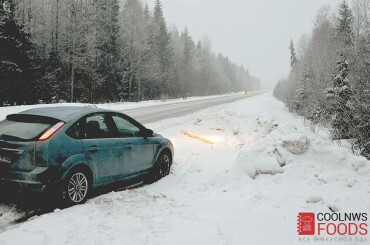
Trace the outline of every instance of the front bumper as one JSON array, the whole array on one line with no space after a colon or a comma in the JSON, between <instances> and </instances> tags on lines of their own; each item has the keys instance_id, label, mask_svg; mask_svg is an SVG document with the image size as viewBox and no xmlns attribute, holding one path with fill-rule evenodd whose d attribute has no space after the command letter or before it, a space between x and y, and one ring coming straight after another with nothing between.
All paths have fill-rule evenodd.
<instances>
[{"instance_id":1,"label":"front bumper","mask_svg":"<svg viewBox=\"0 0 370 245\"><path fill-rule=\"evenodd\" d=\"M12 186L17 187L24 189L29 189L39 191L44 191L45 187L56 183L58 182L57 173L57 169L50 167L36 167L35 169L29 172L13 171L0 171L0 187L8 186Z\"/></svg>"}]
</instances>

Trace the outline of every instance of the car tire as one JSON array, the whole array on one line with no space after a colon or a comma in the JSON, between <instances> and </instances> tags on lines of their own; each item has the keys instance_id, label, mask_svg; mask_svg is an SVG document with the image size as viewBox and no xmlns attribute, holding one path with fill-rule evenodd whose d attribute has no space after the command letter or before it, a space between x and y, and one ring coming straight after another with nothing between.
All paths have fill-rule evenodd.
<instances>
[{"instance_id":1,"label":"car tire","mask_svg":"<svg viewBox=\"0 0 370 245\"><path fill-rule=\"evenodd\" d=\"M88 173L87 175L86 171L80 170L75 170L71 172L70 172L64 180L63 182L62 189L62 197L66 205L76 205L85 203L88 198L88 195L90 191L91 185L90 179Z\"/></svg>"},{"instance_id":2,"label":"car tire","mask_svg":"<svg viewBox=\"0 0 370 245\"><path fill-rule=\"evenodd\" d=\"M150 172L146 182L148 184L153 183L166 176L169 175L171 166L172 166L172 157L170 153L166 151L160 154L156 162L156 163L151 172Z\"/></svg>"}]
</instances>

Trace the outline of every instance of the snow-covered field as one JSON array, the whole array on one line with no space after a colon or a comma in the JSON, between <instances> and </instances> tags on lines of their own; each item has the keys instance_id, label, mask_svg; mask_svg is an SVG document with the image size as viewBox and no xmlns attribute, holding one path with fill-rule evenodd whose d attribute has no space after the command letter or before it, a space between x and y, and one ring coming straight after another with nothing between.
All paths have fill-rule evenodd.
<instances>
[{"instance_id":1,"label":"snow-covered field","mask_svg":"<svg viewBox=\"0 0 370 245\"><path fill-rule=\"evenodd\" d=\"M91 199L85 205L77 206L40 216L21 224L5 228L0 235L0 244L184 244L268 244L299 244L296 228L297 213L306 211L329 212L333 211L348 212L370 212L370 162L361 157L353 155L349 149L335 145L324 136L316 134L305 128L301 120L285 110L284 105L268 95L264 94L229 104L215 107L187 116L155 123L147 126L171 139L175 148L175 157L171 175L154 184L131 190L114 192ZM15 211L2 206L3 215L0 219L9 219ZM183 134L183 130L215 144L210 144Z\"/></svg>"}]
</instances>

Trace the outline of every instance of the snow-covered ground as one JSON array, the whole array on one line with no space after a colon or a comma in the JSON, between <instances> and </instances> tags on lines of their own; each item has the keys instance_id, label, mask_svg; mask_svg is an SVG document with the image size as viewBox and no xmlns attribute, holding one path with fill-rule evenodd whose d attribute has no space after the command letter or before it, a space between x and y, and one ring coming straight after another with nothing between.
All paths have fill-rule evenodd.
<instances>
[{"instance_id":1,"label":"snow-covered ground","mask_svg":"<svg viewBox=\"0 0 370 245\"><path fill-rule=\"evenodd\" d=\"M316 134L305 128L301 120L285 110L283 105L268 94L264 94L229 104L215 107L187 116L155 123L147 126L171 139L175 148L175 157L171 175L154 184L131 190L109 193L90 200L84 205L77 206L40 216L21 224L5 228L0 235L0 244L180 244L268 244L299 244L296 228L297 213L310 211L325 212L337 211L344 212L370 212L370 162L361 157L353 155L349 149L335 145L324 136ZM7 219L14 214L14 210L3 208L4 214L0 219ZM183 131L215 143L211 144L185 135Z\"/></svg>"}]
</instances>

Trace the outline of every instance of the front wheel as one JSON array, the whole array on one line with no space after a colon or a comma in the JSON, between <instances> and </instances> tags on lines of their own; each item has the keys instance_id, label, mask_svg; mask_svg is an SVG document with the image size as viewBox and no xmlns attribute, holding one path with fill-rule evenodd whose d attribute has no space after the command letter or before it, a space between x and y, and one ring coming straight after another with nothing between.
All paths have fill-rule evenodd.
<instances>
[{"instance_id":1,"label":"front wheel","mask_svg":"<svg viewBox=\"0 0 370 245\"><path fill-rule=\"evenodd\" d=\"M158 159L157 166L158 164L158 175L159 179L164 177L168 175L169 175L171 166L172 164L171 156L167 153L162 153Z\"/></svg>"},{"instance_id":2,"label":"front wheel","mask_svg":"<svg viewBox=\"0 0 370 245\"><path fill-rule=\"evenodd\" d=\"M154 182L168 175L169 175L171 166L172 164L172 158L171 154L167 152L164 152L159 155L159 156L153 169L149 175L147 181L145 181L149 184Z\"/></svg>"},{"instance_id":3,"label":"front wheel","mask_svg":"<svg viewBox=\"0 0 370 245\"><path fill-rule=\"evenodd\" d=\"M70 205L75 205L84 203L87 200L90 186L88 175L86 174L82 171L75 171L71 173L70 173L65 180L63 187L62 194L63 199Z\"/></svg>"}]
</instances>

